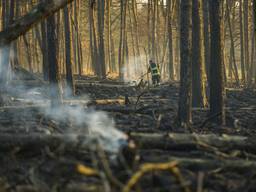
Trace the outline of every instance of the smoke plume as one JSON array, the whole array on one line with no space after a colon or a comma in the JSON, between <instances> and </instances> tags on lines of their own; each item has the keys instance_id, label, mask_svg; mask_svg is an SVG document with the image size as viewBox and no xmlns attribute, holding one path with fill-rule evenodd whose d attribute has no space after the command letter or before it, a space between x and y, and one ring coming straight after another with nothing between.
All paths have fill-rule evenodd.
<instances>
[{"instance_id":1,"label":"smoke plume","mask_svg":"<svg viewBox=\"0 0 256 192\"><path fill-rule=\"evenodd\" d=\"M85 104L90 100L88 96L81 97L78 99L73 99L65 98L63 105L55 107L50 106L50 101L48 96L49 90L49 86L45 85L31 88L29 88L25 85L25 81L19 80L19 85L14 86L7 85L8 94L11 94L12 98L19 101L24 104L37 105L39 104L45 106L41 108L41 113L50 118L60 122L68 122L72 124L71 128L67 129L63 128L64 134L73 134L84 135L88 136L98 143L104 150L115 153L119 151L119 149L122 145L126 143L126 135L120 131L115 128L115 123L113 119L108 116L106 112L96 110L87 108ZM21 77L17 75L12 71L11 71L10 67L6 68L6 64L11 58L9 52L6 48L1 48L0 53L0 72L6 72L8 75L10 71L13 76L8 80L15 79L17 80ZM94 143L88 143L88 145L92 145Z\"/></svg>"}]
</instances>

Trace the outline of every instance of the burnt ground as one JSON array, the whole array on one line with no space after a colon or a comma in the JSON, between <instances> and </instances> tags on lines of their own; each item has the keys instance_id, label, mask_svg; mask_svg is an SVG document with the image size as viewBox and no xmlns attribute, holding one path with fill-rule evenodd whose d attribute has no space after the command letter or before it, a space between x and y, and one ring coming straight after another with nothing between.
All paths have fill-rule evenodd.
<instances>
[{"instance_id":1,"label":"burnt ground","mask_svg":"<svg viewBox=\"0 0 256 192\"><path fill-rule=\"evenodd\" d=\"M147 162L156 163L176 162L175 170L170 168L164 171L148 171L135 185L131 191L198 191L220 192L229 191L233 192L250 191L256 191L256 151L243 148L226 149L222 144L213 147L209 145L199 145L202 147L188 148L190 147L166 148L162 146L161 136L154 146L141 146L139 140L135 141L137 147L130 150L125 148L114 159L101 150L92 151L78 147L62 146L58 144L40 145L35 145L36 141L27 142L24 148L22 142L8 145L8 141L1 139L1 135L12 134L15 141L15 136L24 135L33 137L39 133L42 137L54 134L58 134L75 129L72 124L65 122L59 122L42 114L40 109L48 102L43 101L39 102L42 98L47 98L47 85L41 87L41 83L28 80L22 87L21 96L23 91L27 93L31 88L38 97L33 97L37 102L22 99L18 99L14 96L7 98L7 106L0 108L0 139L4 143L1 148L0 191L122 191L127 182L140 166ZM193 125L187 129L183 129L175 125L178 99L178 83L166 83L158 87L140 90L135 86L110 81L100 82L80 79L77 83L77 98L66 101L66 104L86 105L81 101L85 98L84 94L88 95L90 99L88 106L93 109L106 111L115 121L116 127L131 136L138 133L163 135L163 140L168 133L176 133L181 136L200 135L207 134L219 137L223 136L256 138L255 126L256 122L256 89L228 88L226 101L227 125L221 127L208 122L208 109L193 109ZM99 174L88 173L82 174L77 169L78 164L82 164L97 170ZM129 103L123 104L128 96ZM20 84L16 82L14 87Z\"/></svg>"}]
</instances>

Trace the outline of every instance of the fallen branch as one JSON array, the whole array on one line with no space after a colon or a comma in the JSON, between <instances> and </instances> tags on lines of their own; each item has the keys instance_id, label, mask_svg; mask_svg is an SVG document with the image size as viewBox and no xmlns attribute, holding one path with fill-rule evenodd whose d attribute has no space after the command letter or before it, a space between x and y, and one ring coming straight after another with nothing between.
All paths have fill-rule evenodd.
<instances>
[{"instance_id":1,"label":"fallen branch","mask_svg":"<svg viewBox=\"0 0 256 192\"><path fill-rule=\"evenodd\" d=\"M88 143L92 144L94 140L88 137L75 134L54 134L50 135L44 134L46 135L40 134L30 134L32 135L26 134L16 134L18 135L12 134L0 134L0 144L1 142L0 149L2 151L11 151L16 148L16 151L26 151L24 150L32 151L34 150L40 152L40 149L45 149L43 148L48 147L52 149L56 149L62 146L66 149L71 150L87 150L91 149L90 145Z\"/></svg>"},{"instance_id":2,"label":"fallen branch","mask_svg":"<svg viewBox=\"0 0 256 192\"><path fill-rule=\"evenodd\" d=\"M147 172L158 171L169 171L174 175L176 179L179 183L181 187L182 187L184 192L190 192L190 189L185 185L183 184L185 183L182 175L177 167L177 162L175 161L171 162L165 163L147 163L143 164L140 168L130 179L127 183L125 187L123 188L123 192L130 192L133 187Z\"/></svg>"},{"instance_id":3,"label":"fallen branch","mask_svg":"<svg viewBox=\"0 0 256 192\"><path fill-rule=\"evenodd\" d=\"M231 150L243 150L249 152L256 153L256 142L254 137L249 138L240 136L229 136L225 135L221 136L212 134L207 135L189 134L159 134L137 133L130 133L130 137L137 143L140 148L147 149L152 149L175 150L179 150L188 151L208 148L211 150L215 148L223 152L228 152Z\"/></svg>"},{"instance_id":4,"label":"fallen branch","mask_svg":"<svg viewBox=\"0 0 256 192\"><path fill-rule=\"evenodd\" d=\"M256 147L255 138L251 137L250 138L239 136L220 136L212 134L210 135L182 134L158 134L136 133L131 133L129 137L136 142L140 148L145 149L151 149L174 150L181 150L185 151L196 150L204 148L208 146L212 149L213 147L222 151L238 150L242 150L253 153L256 153ZM65 145L70 149L80 150L78 149L90 149L90 144L95 141L90 137L85 135L71 134L53 134L49 135L37 134L16 134L0 134L0 150L12 150L13 148L26 149L38 149L43 148L47 146L51 148L58 147L61 145Z\"/></svg>"},{"instance_id":5,"label":"fallen branch","mask_svg":"<svg viewBox=\"0 0 256 192\"><path fill-rule=\"evenodd\" d=\"M33 25L37 23L44 18L48 17L48 16L52 15L60 9L67 5L67 4L72 2L74 0L49 0L51 1L41 2L36 6L27 14L19 19L15 21L3 31L1 32L0 33L0 47L7 45L11 42L15 40L20 36L26 33Z\"/></svg>"}]
</instances>

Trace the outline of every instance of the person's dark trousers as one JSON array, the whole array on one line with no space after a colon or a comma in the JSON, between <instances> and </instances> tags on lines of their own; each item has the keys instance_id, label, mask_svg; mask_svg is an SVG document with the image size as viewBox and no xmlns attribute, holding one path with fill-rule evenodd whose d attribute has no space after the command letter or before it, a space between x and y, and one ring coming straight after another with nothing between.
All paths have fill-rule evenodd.
<instances>
[{"instance_id":1,"label":"person's dark trousers","mask_svg":"<svg viewBox=\"0 0 256 192\"><path fill-rule=\"evenodd\" d=\"M159 84L160 82L160 76L158 75L154 75L156 76L152 76L152 81L153 85Z\"/></svg>"}]
</instances>

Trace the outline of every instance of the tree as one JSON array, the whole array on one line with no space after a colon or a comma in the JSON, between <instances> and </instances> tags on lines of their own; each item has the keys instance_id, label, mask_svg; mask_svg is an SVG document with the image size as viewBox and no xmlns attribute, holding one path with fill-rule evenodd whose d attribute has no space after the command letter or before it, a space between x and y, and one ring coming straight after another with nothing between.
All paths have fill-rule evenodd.
<instances>
[{"instance_id":1,"label":"tree","mask_svg":"<svg viewBox=\"0 0 256 192\"><path fill-rule=\"evenodd\" d=\"M66 6L64 9L64 21L65 39L65 57L66 75L67 90L66 95L69 96L74 96L75 94L74 82L73 77L72 65L71 58L71 43L70 24L68 11L68 7Z\"/></svg>"},{"instance_id":2,"label":"tree","mask_svg":"<svg viewBox=\"0 0 256 192\"><path fill-rule=\"evenodd\" d=\"M119 49L118 57L119 69L119 77L121 81L124 81L125 63L124 64L125 60L124 58L125 56L125 47L126 29L126 20L127 4L127 0L121 0L120 3L121 14L120 23L120 32Z\"/></svg>"},{"instance_id":3,"label":"tree","mask_svg":"<svg viewBox=\"0 0 256 192\"><path fill-rule=\"evenodd\" d=\"M207 0L202 0L203 6L203 19L204 35L204 57L206 71L208 81L209 79L210 74L209 76L210 56L210 44L209 27L209 1Z\"/></svg>"},{"instance_id":4,"label":"tree","mask_svg":"<svg viewBox=\"0 0 256 192\"><path fill-rule=\"evenodd\" d=\"M1 47L0 52L0 58L1 56L0 63L0 88L1 92L6 92L6 86L8 78L9 71L10 65L10 52L11 48L10 44L6 44L6 45ZM5 31L9 25L13 22L14 15L14 11L15 3L14 1L8 2L10 1L2 1L2 19L3 17L2 24L3 27Z\"/></svg>"},{"instance_id":5,"label":"tree","mask_svg":"<svg viewBox=\"0 0 256 192\"><path fill-rule=\"evenodd\" d=\"M57 52L56 43L57 43L55 31L55 18L53 15L47 18L47 37L48 51L47 56L48 54L49 69L49 73L50 91L50 95L51 103L52 107L56 107L60 105L62 101L61 100L61 91L60 78L58 62L57 57ZM51 0L47 0L49 1Z\"/></svg>"},{"instance_id":6,"label":"tree","mask_svg":"<svg viewBox=\"0 0 256 192\"><path fill-rule=\"evenodd\" d=\"M193 0L192 3L192 106L195 107L204 107L207 105L206 90L206 79L204 62L203 57L203 40L202 42L203 36L202 21L201 0Z\"/></svg>"},{"instance_id":7,"label":"tree","mask_svg":"<svg viewBox=\"0 0 256 192\"><path fill-rule=\"evenodd\" d=\"M210 75L210 114L212 121L218 124L225 124L224 100L224 88L223 77L224 73L223 68L224 68L223 61L223 38L222 31L223 24L221 16L221 0L211 0L210 3L210 14L211 48L211 52Z\"/></svg>"},{"instance_id":8,"label":"tree","mask_svg":"<svg viewBox=\"0 0 256 192\"><path fill-rule=\"evenodd\" d=\"M43 76L45 81L48 81L49 79L49 66L47 52L48 52L47 49L48 46L47 45L46 27L46 22L44 21L42 21L41 24L41 28L42 44L42 49L43 65Z\"/></svg>"},{"instance_id":9,"label":"tree","mask_svg":"<svg viewBox=\"0 0 256 192\"><path fill-rule=\"evenodd\" d=\"M96 74L99 75L98 58L98 52L97 37L95 23L95 4L96 4L95 0L91 0L87 1L89 2L89 24L90 42L90 47L91 59L92 67Z\"/></svg>"},{"instance_id":10,"label":"tree","mask_svg":"<svg viewBox=\"0 0 256 192\"><path fill-rule=\"evenodd\" d=\"M106 77L105 58L105 51L104 34L104 33L105 13L105 1L103 0L98 0L98 36L99 38L98 43L99 53L98 51L99 65L99 73L100 75L104 80Z\"/></svg>"},{"instance_id":11,"label":"tree","mask_svg":"<svg viewBox=\"0 0 256 192\"><path fill-rule=\"evenodd\" d=\"M186 127L191 123L192 119L191 108L192 96L191 94L192 90L191 71L191 67L192 63L191 58L191 49L192 33L190 29L192 22L191 18L192 14L192 1L185 0L181 0L180 9L180 60L181 64L180 75L180 82L179 99L178 120L180 125Z\"/></svg>"},{"instance_id":12,"label":"tree","mask_svg":"<svg viewBox=\"0 0 256 192\"><path fill-rule=\"evenodd\" d=\"M173 54L173 42L172 38L173 40L172 29L172 18L171 1L167 1L167 18L168 16L167 20L168 34L168 43L169 53L168 51L169 55L169 78L172 80L174 80L174 71Z\"/></svg>"},{"instance_id":13,"label":"tree","mask_svg":"<svg viewBox=\"0 0 256 192\"><path fill-rule=\"evenodd\" d=\"M241 67L242 81L244 82L246 81L245 68L245 63L244 50L245 52L244 47L244 37L243 20L243 0L240 0L239 5L239 13L240 21L239 19L240 27L240 53Z\"/></svg>"}]
</instances>

